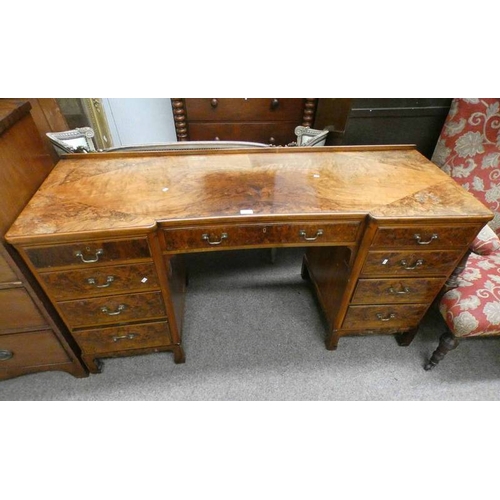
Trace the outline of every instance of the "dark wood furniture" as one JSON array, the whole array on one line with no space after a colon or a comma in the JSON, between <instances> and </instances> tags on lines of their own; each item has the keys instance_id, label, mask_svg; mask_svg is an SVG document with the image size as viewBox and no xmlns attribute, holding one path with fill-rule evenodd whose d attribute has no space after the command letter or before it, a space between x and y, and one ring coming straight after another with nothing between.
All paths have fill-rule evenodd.
<instances>
[{"instance_id":1,"label":"dark wood furniture","mask_svg":"<svg viewBox=\"0 0 500 500\"><path fill-rule=\"evenodd\" d=\"M325 147L321 148L259 148L242 150L70 155L62 159L6 235L9 242L17 248L80 345L90 371L99 371L99 358L168 350L173 351L176 363L184 361L181 332L185 288L184 253L269 247L305 247L302 275L310 279L328 322L327 349L336 349L340 336L364 334L399 334L401 346L411 343L419 322L482 226L493 217L490 211L412 147Z\"/></svg>"},{"instance_id":2,"label":"dark wood furniture","mask_svg":"<svg viewBox=\"0 0 500 500\"><path fill-rule=\"evenodd\" d=\"M347 145L402 144L415 144L418 151L428 158L431 158L439 136L450 107L451 99L447 98L357 98L353 99L341 99L336 101L351 101L344 133L342 144ZM336 111L333 115L342 116L337 103Z\"/></svg>"},{"instance_id":3,"label":"dark wood furniture","mask_svg":"<svg viewBox=\"0 0 500 500\"><path fill-rule=\"evenodd\" d=\"M52 169L54 162L44 145L30 113L30 104L26 101L7 99L0 99L0 380L28 373L50 370L64 370L76 376L84 376L88 373L72 348L78 349L77 345L63 333L64 325L58 323L57 314L51 314L50 305L24 264L5 242L4 234Z\"/></svg>"},{"instance_id":4,"label":"dark wood furniture","mask_svg":"<svg viewBox=\"0 0 500 500\"><path fill-rule=\"evenodd\" d=\"M257 142L272 145L286 145L296 140L294 131L296 126L300 125L312 127L314 121L317 99L310 98L172 98L172 106L178 141L197 140L205 141L230 140Z\"/></svg>"}]
</instances>

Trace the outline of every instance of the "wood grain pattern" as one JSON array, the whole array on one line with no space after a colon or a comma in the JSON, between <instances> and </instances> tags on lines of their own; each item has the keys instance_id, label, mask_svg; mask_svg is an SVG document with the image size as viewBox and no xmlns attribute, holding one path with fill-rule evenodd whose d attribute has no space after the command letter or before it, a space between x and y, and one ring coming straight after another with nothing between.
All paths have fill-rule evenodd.
<instances>
[{"instance_id":1,"label":"wood grain pattern","mask_svg":"<svg viewBox=\"0 0 500 500\"><path fill-rule=\"evenodd\" d=\"M390 278L388 279L359 279L358 283L352 299L352 304L380 304L403 303L430 303L444 284L444 278Z\"/></svg>"},{"instance_id":2,"label":"wood grain pattern","mask_svg":"<svg viewBox=\"0 0 500 500\"><path fill-rule=\"evenodd\" d=\"M78 328L95 325L116 324L151 318L160 318L165 317L166 313L163 301L160 292L147 292L86 299L63 302L59 302L58 305L67 324L72 328ZM102 310L106 307L106 311Z\"/></svg>"},{"instance_id":3,"label":"wood grain pattern","mask_svg":"<svg viewBox=\"0 0 500 500\"><path fill-rule=\"evenodd\" d=\"M47 323L38 309L34 304L26 290L23 288L4 289L0 289L0 335L6 332L10 332L23 329L42 329L47 327Z\"/></svg>"},{"instance_id":4,"label":"wood grain pattern","mask_svg":"<svg viewBox=\"0 0 500 500\"><path fill-rule=\"evenodd\" d=\"M457 247L462 248L470 245L481 227L480 225L463 225L457 226L423 225L417 224L409 227L393 226L385 226L379 228L372 243L372 247L405 247L426 249L445 248L450 248Z\"/></svg>"},{"instance_id":5,"label":"wood grain pattern","mask_svg":"<svg viewBox=\"0 0 500 500\"><path fill-rule=\"evenodd\" d=\"M387 251L369 251L361 272L362 276L373 275L387 275L404 276L421 276L422 274L441 275L447 275L452 272L460 260L464 252L460 251L399 251L395 252ZM421 260L421 264L417 263Z\"/></svg>"},{"instance_id":6,"label":"wood grain pattern","mask_svg":"<svg viewBox=\"0 0 500 500\"><path fill-rule=\"evenodd\" d=\"M153 263L145 263L117 266L92 268L61 272L39 273L41 278L52 297L57 300L66 300L81 297L105 295L135 291L140 292L159 288L159 283Z\"/></svg>"},{"instance_id":7,"label":"wood grain pattern","mask_svg":"<svg viewBox=\"0 0 500 500\"><path fill-rule=\"evenodd\" d=\"M99 353L103 354L128 349L135 349L156 347L169 345L172 343L169 329L168 322L158 322L128 326L110 327L94 330L81 330L73 333L84 353Z\"/></svg>"},{"instance_id":8,"label":"wood grain pattern","mask_svg":"<svg viewBox=\"0 0 500 500\"><path fill-rule=\"evenodd\" d=\"M226 248L234 248L266 246L294 245L299 246L305 246L311 243L320 244L345 243L355 243L359 232L360 221L344 222L345 223L311 222L310 221L297 224L264 224L242 225L224 225L167 229L162 230L164 251L171 252L181 251L185 252L196 251L200 249L213 250L222 250Z\"/></svg>"},{"instance_id":9,"label":"wood grain pattern","mask_svg":"<svg viewBox=\"0 0 500 500\"><path fill-rule=\"evenodd\" d=\"M429 304L409 304L407 305L362 305L350 306L347 312L342 328L346 330L368 329L373 328L377 329L386 328L390 329L397 328L410 328L418 325L421 318L427 309ZM378 333L384 333L380 329Z\"/></svg>"},{"instance_id":10,"label":"wood grain pattern","mask_svg":"<svg viewBox=\"0 0 500 500\"><path fill-rule=\"evenodd\" d=\"M113 262L126 261L133 259L146 259L150 258L150 253L146 237L141 239L106 241L99 240L78 242L68 245L62 245L47 247L32 247L25 249L34 267L48 269L54 267L75 266L92 267L96 264L108 264Z\"/></svg>"},{"instance_id":11,"label":"wood grain pattern","mask_svg":"<svg viewBox=\"0 0 500 500\"><path fill-rule=\"evenodd\" d=\"M159 222L164 226L188 221L229 220L239 223L269 218L278 219L321 216L338 219L355 214L370 215L375 218L393 217L414 218L448 219L484 223L492 218L491 212L437 167L417 152L407 148L392 150L334 148L294 148L294 152L284 149L195 154L121 155L92 154L77 158L70 157L61 161L8 232L7 238L11 243L32 242L38 235L46 238L102 231L109 233L135 229L149 230ZM241 210L253 210L253 215L241 215Z\"/></svg>"}]
</instances>

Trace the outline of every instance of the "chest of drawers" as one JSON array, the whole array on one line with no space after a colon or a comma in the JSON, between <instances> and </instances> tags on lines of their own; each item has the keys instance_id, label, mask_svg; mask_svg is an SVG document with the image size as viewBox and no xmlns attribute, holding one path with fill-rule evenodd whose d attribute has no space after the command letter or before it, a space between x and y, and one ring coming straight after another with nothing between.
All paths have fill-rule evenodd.
<instances>
[{"instance_id":1,"label":"chest of drawers","mask_svg":"<svg viewBox=\"0 0 500 500\"><path fill-rule=\"evenodd\" d=\"M374 225L366 232L365 241L366 251L360 255L357 264L360 271L352 290L343 319L339 318L337 326L327 340L327 348L335 349L340 336L352 334L389 333L403 333L399 337L400 345L409 345L422 318L436 296L465 253L481 226L477 224L445 225L435 224L419 224L411 225L389 224L387 225Z\"/></svg>"},{"instance_id":2,"label":"chest of drawers","mask_svg":"<svg viewBox=\"0 0 500 500\"><path fill-rule=\"evenodd\" d=\"M313 98L212 98L173 98L172 105L178 141L194 140L205 141L215 141L219 140L230 141L245 141L256 142L273 145L286 145L296 140L295 129L298 125L313 126L317 100Z\"/></svg>"},{"instance_id":3,"label":"chest of drawers","mask_svg":"<svg viewBox=\"0 0 500 500\"><path fill-rule=\"evenodd\" d=\"M112 357L127 354L139 354L166 350L175 352L176 361L181 361L183 356L174 342L171 325L173 313L168 321L167 307L170 302L170 294L164 297L165 289L162 285L162 276L167 280L172 279L172 262L166 262L157 273L151 246L156 244L156 239L145 237L118 239L97 239L45 246L31 246L23 249L37 277L51 299L82 351L82 358L91 372L98 372L101 368L100 358ZM176 336L177 329L175 324L174 331Z\"/></svg>"},{"instance_id":4,"label":"chest of drawers","mask_svg":"<svg viewBox=\"0 0 500 500\"><path fill-rule=\"evenodd\" d=\"M87 372L81 361L78 348L29 271L10 246L4 242L4 234L52 169L54 164L43 143L30 113L30 106L28 102L0 98L0 380L40 371L57 370L64 371L79 377L87 376Z\"/></svg>"}]
</instances>

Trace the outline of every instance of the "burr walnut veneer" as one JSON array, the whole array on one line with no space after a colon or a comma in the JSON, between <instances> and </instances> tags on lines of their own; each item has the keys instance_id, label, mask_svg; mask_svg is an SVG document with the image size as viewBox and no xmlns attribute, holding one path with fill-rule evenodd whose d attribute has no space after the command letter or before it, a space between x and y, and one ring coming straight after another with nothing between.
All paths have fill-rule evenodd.
<instances>
[{"instance_id":1,"label":"burr walnut veneer","mask_svg":"<svg viewBox=\"0 0 500 500\"><path fill-rule=\"evenodd\" d=\"M402 346L411 342L420 320L482 226L493 217L490 211L412 147L279 148L191 152L69 155L62 159L6 235L18 250L49 297L82 350L84 360L91 371L99 371L99 358L167 350L173 351L176 363L184 360L181 333L185 284L183 253L282 246L306 246L301 275L310 279L329 325L325 345L334 350L342 335L378 333L397 334Z\"/></svg>"}]
</instances>

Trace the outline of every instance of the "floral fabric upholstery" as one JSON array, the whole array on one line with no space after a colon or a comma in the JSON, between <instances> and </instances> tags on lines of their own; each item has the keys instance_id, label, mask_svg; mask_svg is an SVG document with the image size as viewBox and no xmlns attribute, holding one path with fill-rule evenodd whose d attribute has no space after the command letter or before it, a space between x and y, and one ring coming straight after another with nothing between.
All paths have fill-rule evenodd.
<instances>
[{"instance_id":1,"label":"floral fabric upholstery","mask_svg":"<svg viewBox=\"0 0 500 500\"><path fill-rule=\"evenodd\" d=\"M489 255L496 252L500 250L500 239L487 224L480 232L477 236L473 242L470 247L473 252L480 255Z\"/></svg>"},{"instance_id":2,"label":"floral fabric upholstery","mask_svg":"<svg viewBox=\"0 0 500 500\"><path fill-rule=\"evenodd\" d=\"M432 160L437 165L494 212L495 218L488 224L500 235L500 98L463 98L453 100L449 113L434 152Z\"/></svg>"},{"instance_id":3,"label":"floral fabric upholstery","mask_svg":"<svg viewBox=\"0 0 500 500\"><path fill-rule=\"evenodd\" d=\"M450 330L458 337L465 337L483 335L500 335L500 249L488 255L480 255L472 252L467 261L465 268L458 277L458 287L446 292L441 299L439 308Z\"/></svg>"}]
</instances>

